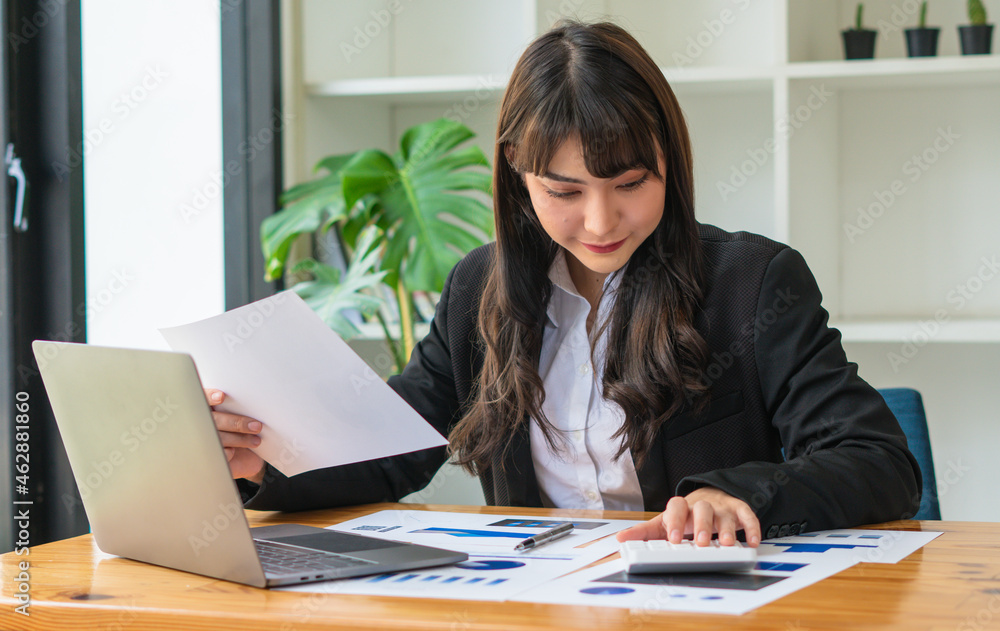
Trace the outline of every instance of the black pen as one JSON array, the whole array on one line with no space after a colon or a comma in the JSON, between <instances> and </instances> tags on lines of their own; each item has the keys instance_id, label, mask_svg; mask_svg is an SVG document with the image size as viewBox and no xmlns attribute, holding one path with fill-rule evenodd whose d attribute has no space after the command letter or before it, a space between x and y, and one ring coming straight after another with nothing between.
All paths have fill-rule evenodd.
<instances>
[{"instance_id":1,"label":"black pen","mask_svg":"<svg viewBox=\"0 0 1000 631\"><path fill-rule=\"evenodd\" d=\"M522 551L531 549L567 535L571 533L574 527L572 523L564 523L538 534L530 537L522 541L515 546L515 551Z\"/></svg>"}]
</instances>

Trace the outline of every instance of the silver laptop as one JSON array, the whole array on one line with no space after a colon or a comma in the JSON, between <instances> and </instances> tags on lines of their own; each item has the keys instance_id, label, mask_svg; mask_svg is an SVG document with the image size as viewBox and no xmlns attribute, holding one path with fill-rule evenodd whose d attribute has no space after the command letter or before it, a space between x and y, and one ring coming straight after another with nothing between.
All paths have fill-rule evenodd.
<instances>
[{"instance_id":1,"label":"silver laptop","mask_svg":"<svg viewBox=\"0 0 1000 631\"><path fill-rule=\"evenodd\" d=\"M259 587L267 587L398 571L461 562L469 557L464 553L293 524L249 528L192 357L182 353L112 348L35 340L33 349L97 545L105 552L149 563Z\"/></svg>"}]
</instances>

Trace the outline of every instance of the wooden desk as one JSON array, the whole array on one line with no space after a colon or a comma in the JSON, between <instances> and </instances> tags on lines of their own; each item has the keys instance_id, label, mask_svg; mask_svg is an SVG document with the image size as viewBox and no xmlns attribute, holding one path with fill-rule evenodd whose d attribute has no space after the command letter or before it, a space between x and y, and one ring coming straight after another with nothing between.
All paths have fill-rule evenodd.
<instances>
[{"instance_id":1,"label":"wooden desk","mask_svg":"<svg viewBox=\"0 0 1000 631\"><path fill-rule=\"evenodd\" d=\"M30 618L14 613L19 557L13 553L3 554L0 602L0 629L104 629L113 630L178 629L299 630L332 628L465 630L620 629L776 629L783 630L887 627L960 631L1000 628L1000 523L906 522L882 523L881 528L907 530L940 530L946 533L898 564L860 564L840 574L742 616L667 613L600 607L576 607L508 602L503 603L278 592L254 588L114 557L100 552L88 535L31 548L30 554ZM384 504L344 509L292 514L247 512L252 525L293 522L324 526L379 510L396 508L608 518L637 518L636 513Z\"/></svg>"}]
</instances>

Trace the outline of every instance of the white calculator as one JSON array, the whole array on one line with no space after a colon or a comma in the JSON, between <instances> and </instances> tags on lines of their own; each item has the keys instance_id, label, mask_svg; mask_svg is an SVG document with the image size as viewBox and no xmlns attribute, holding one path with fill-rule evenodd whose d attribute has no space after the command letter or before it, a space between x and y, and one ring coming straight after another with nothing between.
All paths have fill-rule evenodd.
<instances>
[{"instance_id":1,"label":"white calculator","mask_svg":"<svg viewBox=\"0 0 1000 631\"><path fill-rule=\"evenodd\" d=\"M633 540L620 543L620 552L629 573L673 573L745 571L753 568L757 558L756 549L745 546L738 542L731 546L721 546L717 540L713 540L709 546L698 546L692 541L686 540L676 545L664 540L641 541Z\"/></svg>"}]
</instances>

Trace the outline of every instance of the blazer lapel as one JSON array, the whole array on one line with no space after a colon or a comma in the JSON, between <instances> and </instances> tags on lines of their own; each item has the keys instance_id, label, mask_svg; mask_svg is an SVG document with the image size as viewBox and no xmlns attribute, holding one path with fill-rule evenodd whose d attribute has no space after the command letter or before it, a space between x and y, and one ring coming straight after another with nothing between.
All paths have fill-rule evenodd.
<instances>
[{"instance_id":1,"label":"blazer lapel","mask_svg":"<svg viewBox=\"0 0 1000 631\"><path fill-rule=\"evenodd\" d=\"M645 462L641 467L636 463L636 470L640 485L645 511L662 512L665 508L667 502L674 494L667 478L663 455L663 432L659 432L656 437L647 454Z\"/></svg>"},{"instance_id":2,"label":"blazer lapel","mask_svg":"<svg viewBox=\"0 0 1000 631\"><path fill-rule=\"evenodd\" d=\"M542 506L539 486L537 480L531 455L528 423L523 423L512 439L505 462L506 466L502 476L507 492L508 506Z\"/></svg>"}]
</instances>

